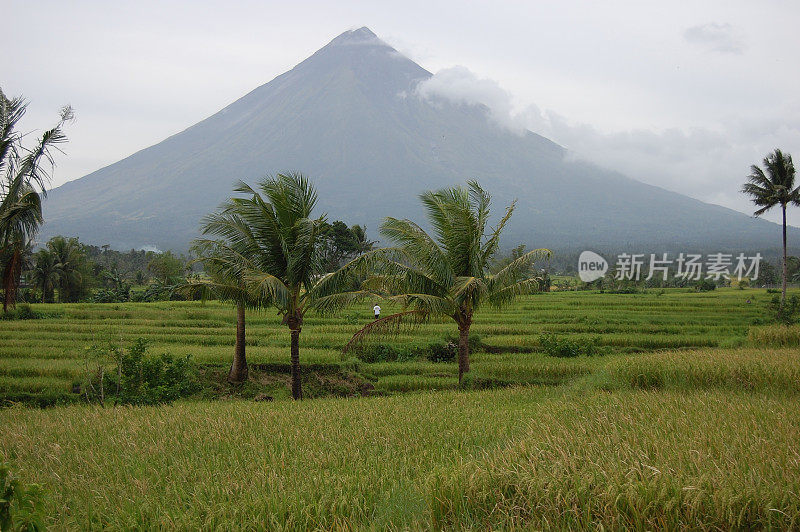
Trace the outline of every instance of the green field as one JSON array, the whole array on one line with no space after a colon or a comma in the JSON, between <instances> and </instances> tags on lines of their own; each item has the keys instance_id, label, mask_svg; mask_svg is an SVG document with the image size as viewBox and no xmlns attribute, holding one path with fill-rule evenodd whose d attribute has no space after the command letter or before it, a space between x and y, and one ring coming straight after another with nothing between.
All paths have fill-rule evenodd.
<instances>
[{"instance_id":1,"label":"green field","mask_svg":"<svg viewBox=\"0 0 800 532\"><path fill-rule=\"evenodd\" d=\"M520 299L513 307L500 311L488 309L478 313L472 329L493 352L478 352L473 355L473 375L519 382L554 384L589 371L596 361L551 359L536 351L541 333L552 333L575 338L596 338L619 354L671 349L710 347L733 347L745 345L751 325L764 317L764 305L773 296L762 291L719 290L708 294L673 290L664 293L618 294L571 292L540 294ZM73 382L80 379L86 346L112 341L125 345L140 337L149 340L152 352L187 355L200 364L229 365L234 342L235 314L232 307L220 303L166 302L156 303L33 305L34 310L51 316L45 319L0 321L0 397L12 398L45 393L69 395ZM371 316L371 305L365 304L363 309L347 311L336 317L307 316L301 337L301 363L339 365L342 346ZM436 364L423 361L377 364L363 370L375 378L378 390L431 389L453 388L457 385L455 364ZM273 312L251 312L247 319L248 360L252 363L288 364L289 333ZM457 333L455 325L450 321L436 321L387 340L397 345L425 344Z\"/></svg>"},{"instance_id":2,"label":"green field","mask_svg":"<svg viewBox=\"0 0 800 532\"><path fill-rule=\"evenodd\" d=\"M800 529L800 335L797 329L763 325L769 293L726 289L707 293L671 290L637 294L566 292L531 295L505 311L482 310L473 327L485 346L473 354L471 388L482 382L493 389L458 390L455 364L414 360L356 365L355 370L383 397L323 398L305 401L183 400L169 406L103 408L78 404L39 409L16 405L0 410L0 457L25 481L43 484L47 524L57 529L109 528L114 529L370 529L602 528ZM225 304L169 303L109 305L33 305L43 319L0 321L0 392L6 399L51 394L69 397L87 345L112 338L123 344L144 336L155 353L191 354L198 363L222 369L230 362L235 312ZM370 316L370 305L338 317L307 317L301 337L301 362L336 371L353 363L342 360L341 347ZM288 333L273 313L251 314L248 320L248 359L253 364L270 364L279 374L288 363ZM604 357L551 358L540 351L539 336L545 332L576 338L597 338L609 351ZM456 332L454 325L445 321L424 324L391 340L396 346L422 345Z\"/></svg>"}]
</instances>

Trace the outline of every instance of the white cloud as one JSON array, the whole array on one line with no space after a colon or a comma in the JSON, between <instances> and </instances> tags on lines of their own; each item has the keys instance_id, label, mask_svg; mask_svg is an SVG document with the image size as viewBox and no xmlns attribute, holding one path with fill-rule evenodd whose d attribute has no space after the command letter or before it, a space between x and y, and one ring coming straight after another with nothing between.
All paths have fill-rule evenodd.
<instances>
[{"instance_id":1,"label":"white cloud","mask_svg":"<svg viewBox=\"0 0 800 532\"><path fill-rule=\"evenodd\" d=\"M429 78L419 83L415 89L416 95L422 99L434 104L437 98L445 98L455 103L469 105L482 105L486 107L490 119L502 126L507 127L521 134L524 130L524 124L516 119L512 104L511 94L500 86L498 82L487 78L480 78L466 67L460 65L449 68L442 69Z\"/></svg>"},{"instance_id":2,"label":"white cloud","mask_svg":"<svg viewBox=\"0 0 800 532\"><path fill-rule=\"evenodd\" d=\"M790 151L800 145L800 106L776 111L769 115L744 116L721 121L714 126L654 130L645 128L616 131L603 131L590 124L572 122L555 111L540 109L536 104L516 105L513 96L493 80L480 77L464 67L459 66L441 70L417 87L417 97L436 103L436 98L444 98L460 104L486 106L488 118L518 134L527 129L555 141L570 150L568 157L584 159L603 167L618 171L635 179L709 202L752 213L752 205L739 191L752 164L760 162L765 154L777 147ZM791 212L790 223L800 224L800 212ZM764 217L777 222L777 212Z\"/></svg>"},{"instance_id":3,"label":"white cloud","mask_svg":"<svg viewBox=\"0 0 800 532\"><path fill-rule=\"evenodd\" d=\"M709 23L708 24L698 25L687 28L684 32L684 38L688 43L702 47L712 51L723 53L740 54L744 53L745 47L744 40L740 32L729 24Z\"/></svg>"}]
</instances>

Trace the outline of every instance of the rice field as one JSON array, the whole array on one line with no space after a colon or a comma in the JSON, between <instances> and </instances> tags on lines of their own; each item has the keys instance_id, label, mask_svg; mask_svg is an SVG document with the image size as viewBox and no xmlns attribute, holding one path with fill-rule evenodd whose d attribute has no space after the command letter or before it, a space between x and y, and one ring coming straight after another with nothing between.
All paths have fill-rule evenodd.
<instances>
[{"instance_id":1,"label":"rice field","mask_svg":"<svg viewBox=\"0 0 800 532\"><path fill-rule=\"evenodd\" d=\"M421 393L404 396L274 403L232 402L182 402L172 406L106 408L75 406L47 409L11 408L0 411L0 458L10 463L25 482L40 482L46 493L47 525L57 529L241 529L245 530L374 529L602 528L611 529L796 529L800 524L800 397L718 389L607 392L546 387L521 387L487 391Z\"/></svg>"},{"instance_id":2,"label":"rice field","mask_svg":"<svg viewBox=\"0 0 800 532\"><path fill-rule=\"evenodd\" d=\"M710 293L669 291L638 294L566 292L529 296L504 311L482 310L472 327L485 345L473 354L467 389L458 389L455 364L417 359L367 364L341 358L341 347L370 317L371 304L335 317L308 316L301 337L301 362L321 368L352 368L373 383L380 397L261 401L184 399L168 406L103 408L78 404L39 409L16 404L0 409L0 457L24 483L40 483L44 492L44 524L51 529L123 529L362 530L611 529L800 530L800 352L797 327L766 325L764 307L773 295L757 290L720 290ZM200 363L224 369L233 351L234 310L220 303L174 302L113 305L35 305L34 310L48 315L36 320L0 321L0 393L7 399L27 394L70 393L87 345L109 340L125 343L146 337L155 353L190 354ZM288 362L289 335L273 313L252 313L248 320L248 361L283 368ZM576 339L597 338L606 356L547 357L539 345L540 334L557 334ZM390 339L397 346L424 345L456 332L450 323L437 320Z\"/></svg>"},{"instance_id":3,"label":"rice field","mask_svg":"<svg viewBox=\"0 0 800 532\"><path fill-rule=\"evenodd\" d=\"M761 290L725 290L703 293L678 290L657 291L639 294L610 294L579 292L554 292L521 298L515 305L499 311L487 307L478 313L471 332L480 336L486 348L472 357L475 376L519 382L556 384L568 378L589 373L598 362L589 360L571 361L547 359L537 352L540 334L555 334L577 339L596 339L616 354L705 347L736 347L760 341L753 324L764 318L763 308L772 296ZM236 316L231 306L215 302L165 302L155 303L34 305L33 310L47 316L43 319L0 321L0 398L12 399L40 394L69 398L73 383L81 377L86 348L93 343L102 344L110 341L124 345L140 337L149 341L151 352L180 356L189 355L200 364L228 365L232 354ZM371 303L345 312L335 317L307 316L301 336L301 363L336 365L342 361L341 348L357 330L371 319ZM417 361L406 363L375 364L363 371L376 377L375 387L386 392L454 388L455 365ZM270 311L249 313L247 321L247 360L257 364L288 364L289 334L277 315ZM398 345L424 345L456 334L453 322L437 320L386 341ZM799 335L795 335L779 345L797 345Z\"/></svg>"}]
</instances>

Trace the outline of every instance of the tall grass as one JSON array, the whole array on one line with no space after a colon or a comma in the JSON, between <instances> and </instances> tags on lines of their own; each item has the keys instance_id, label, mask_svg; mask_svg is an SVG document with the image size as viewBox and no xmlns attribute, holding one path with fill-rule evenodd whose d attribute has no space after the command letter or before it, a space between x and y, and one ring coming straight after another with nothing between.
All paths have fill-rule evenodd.
<instances>
[{"instance_id":1,"label":"tall grass","mask_svg":"<svg viewBox=\"0 0 800 532\"><path fill-rule=\"evenodd\" d=\"M754 327L749 330L748 337L748 344L760 347L800 347L800 326L796 325L792 326L782 325L769 325L771 326Z\"/></svg>"},{"instance_id":2,"label":"tall grass","mask_svg":"<svg viewBox=\"0 0 800 532\"><path fill-rule=\"evenodd\" d=\"M715 349L663 352L612 360L605 370L611 386L619 384L635 388L646 389L668 388L691 389L718 387L734 390L754 390L766 392L800 393L800 351L789 349L784 350L747 348L726 350Z\"/></svg>"},{"instance_id":3,"label":"tall grass","mask_svg":"<svg viewBox=\"0 0 800 532\"><path fill-rule=\"evenodd\" d=\"M624 393L616 396L594 395L580 401L548 400L537 409L538 416L526 419L526 436L511 440L503 451L463 462L454 468L443 468L432 478L429 494L434 528L450 528L613 529L657 530L692 529L715 530L790 529L800 528L800 454L796 451L800 435L799 398L778 400L760 396L709 391L686 393Z\"/></svg>"},{"instance_id":4,"label":"tall grass","mask_svg":"<svg viewBox=\"0 0 800 532\"><path fill-rule=\"evenodd\" d=\"M588 392L575 394L569 389L528 387L480 392L442 392L356 400L328 399L298 403L182 403L166 407L121 408L59 407L47 410L15 408L0 411L0 456L27 482L42 483L47 494L47 524L54 529L408 529L567 528L710 529L797 528L800 516L799 396L771 396L721 390Z\"/></svg>"}]
</instances>

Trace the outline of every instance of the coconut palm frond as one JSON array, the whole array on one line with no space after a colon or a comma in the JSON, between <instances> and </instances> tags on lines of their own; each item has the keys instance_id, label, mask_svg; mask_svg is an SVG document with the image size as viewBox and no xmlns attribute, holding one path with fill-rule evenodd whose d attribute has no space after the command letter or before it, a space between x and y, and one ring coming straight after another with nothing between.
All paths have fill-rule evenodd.
<instances>
[{"instance_id":1,"label":"coconut palm frond","mask_svg":"<svg viewBox=\"0 0 800 532\"><path fill-rule=\"evenodd\" d=\"M396 336L405 330L412 329L422 323L429 319L429 314L419 310L410 310L393 314L369 323L354 334L353 336L343 348L343 355L357 353L367 345L368 341L376 338Z\"/></svg>"},{"instance_id":2,"label":"coconut palm frond","mask_svg":"<svg viewBox=\"0 0 800 532\"><path fill-rule=\"evenodd\" d=\"M511 283L517 282L527 276L527 273L533 265L540 261L548 259L553 255L549 249L541 248L525 253L511 262L490 278L490 285L494 288L502 288Z\"/></svg>"},{"instance_id":3,"label":"coconut palm frond","mask_svg":"<svg viewBox=\"0 0 800 532\"><path fill-rule=\"evenodd\" d=\"M511 284L499 289L490 292L488 299L489 304L496 308L502 307L512 302L516 297L537 292L541 289L543 279L540 277L532 277Z\"/></svg>"}]
</instances>

